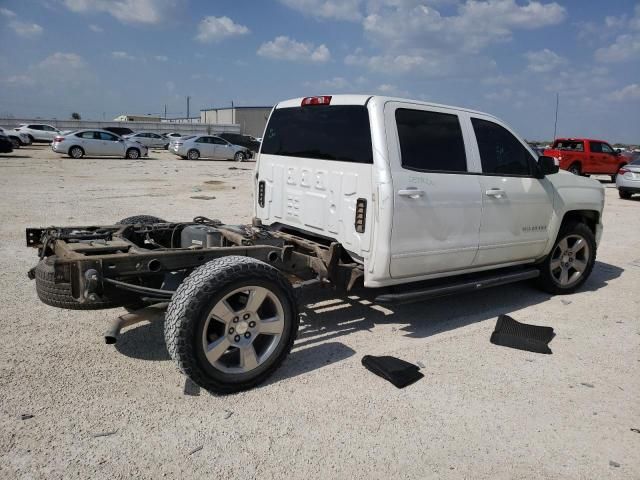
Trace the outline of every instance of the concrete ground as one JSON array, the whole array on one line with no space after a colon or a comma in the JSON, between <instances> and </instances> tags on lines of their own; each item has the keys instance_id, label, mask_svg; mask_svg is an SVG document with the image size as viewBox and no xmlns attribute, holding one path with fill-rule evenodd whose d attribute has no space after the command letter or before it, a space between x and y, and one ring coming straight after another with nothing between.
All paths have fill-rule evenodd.
<instances>
[{"instance_id":1,"label":"concrete ground","mask_svg":"<svg viewBox=\"0 0 640 480\"><path fill-rule=\"evenodd\" d=\"M336 298L329 292L312 292L303 311L301 330L292 354L266 385L238 395L217 397L186 383L169 358L163 342L161 322L141 324L125 331L116 347L105 345L102 336L110 321L125 311L119 309L88 312L61 311L40 303L26 271L36 263L36 252L25 247L24 230L27 226L106 224L134 214L151 214L170 220L188 220L199 214L233 223L250 220L252 163L184 161L164 152L152 152L150 160L65 159L38 145L0 158L0 478L369 478L640 478L640 213L640 199L622 201L611 184L606 184L605 231L594 273L578 294L553 298L524 283L387 310L359 297ZM541 355L492 345L489 341L497 316L504 312L523 322L553 326L558 336L550 343L553 355ZM365 354L391 354L423 365L424 379L401 391L362 368L360 361Z\"/></svg>"}]
</instances>

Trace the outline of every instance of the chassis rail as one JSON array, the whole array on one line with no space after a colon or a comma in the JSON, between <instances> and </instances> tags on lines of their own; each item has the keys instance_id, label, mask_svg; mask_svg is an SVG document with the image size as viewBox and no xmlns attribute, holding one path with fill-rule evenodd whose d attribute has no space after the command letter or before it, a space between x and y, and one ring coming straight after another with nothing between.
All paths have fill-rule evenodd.
<instances>
[{"instance_id":1,"label":"chassis rail","mask_svg":"<svg viewBox=\"0 0 640 480\"><path fill-rule=\"evenodd\" d=\"M31 228L26 229L26 246L37 248L41 259L48 258L53 260L56 283L70 283L73 298L81 303L97 301L106 295L110 298L134 294L149 300L170 300L180 282L194 269L212 260L231 255L248 256L270 264L287 274L294 283L316 278L349 291L363 275L362 266L352 260L339 243L305 238L294 233L262 226L258 221L251 225L225 225L218 221L196 216L194 222L65 227ZM183 230L194 225L205 226L215 239L215 244L208 246L193 245L186 247L176 242Z\"/></svg>"}]
</instances>

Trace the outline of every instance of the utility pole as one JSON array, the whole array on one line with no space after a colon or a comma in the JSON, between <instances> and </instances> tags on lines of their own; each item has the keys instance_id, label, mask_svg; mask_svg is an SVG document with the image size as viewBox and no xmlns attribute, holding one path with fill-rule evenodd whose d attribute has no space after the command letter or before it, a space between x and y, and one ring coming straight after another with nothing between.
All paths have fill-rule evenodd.
<instances>
[{"instance_id":1,"label":"utility pole","mask_svg":"<svg viewBox=\"0 0 640 480\"><path fill-rule=\"evenodd\" d=\"M557 131L558 111L559 107L559 93L557 93L556 96L556 106L555 115L554 132L553 139L555 142Z\"/></svg>"},{"instance_id":2,"label":"utility pole","mask_svg":"<svg viewBox=\"0 0 640 480\"><path fill-rule=\"evenodd\" d=\"M166 121L167 115L167 106L165 103L164 108L164 117Z\"/></svg>"},{"instance_id":3,"label":"utility pole","mask_svg":"<svg viewBox=\"0 0 640 480\"><path fill-rule=\"evenodd\" d=\"M232 123L235 123L235 115L234 104L233 100L231 100L232 116Z\"/></svg>"},{"instance_id":4,"label":"utility pole","mask_svg":"<svg viewBox=\"0 0 640 480\"><path fill-rule=\"evenodd\" d=\"M186 102L187 110L186 117L189 118L190 114L190 96L187 96L186 98Z\"/></svg>"}]
</instances>

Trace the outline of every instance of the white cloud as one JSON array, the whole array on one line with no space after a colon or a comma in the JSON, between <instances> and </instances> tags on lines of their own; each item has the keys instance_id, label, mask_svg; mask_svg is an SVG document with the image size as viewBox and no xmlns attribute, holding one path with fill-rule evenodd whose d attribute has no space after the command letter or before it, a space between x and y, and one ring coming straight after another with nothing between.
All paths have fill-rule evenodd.
<instances>
[{"instance_id":1,"label":"white cloud","mask_svg":"<svg viewBox=\"0 0 640 480\"><path fill-rule=\"evenodd\" d=\"M525 5L519 5L513 0L489 0L485 2L469 1L459 5L457 15L443 16L437 9L409 0L390 0L377 3L363 22L365 30L371 38L387 48L413 48L417 45L427 45L431 48L453 49L470 53L478 52L492 43L509 40L514 29L531 30L561 23L565 19L566 9L555 2L546 4L536 1L532 1Z\"/></svg>"},{"instance_id":2,"label":"white cloud","mask_svg":"<svg viewBox=\"0 0 640 480\"><path fill-rule=\"evenodd\" d=\"M43 28L39 25L35 23L31 23L14 20L9 23L9 27L13 29L15 33L22 37L27 38L34 38L39 36L43 33Z\"/></svg>"},{"instance_id":3,"label":"white cloud","mask_svg":"<svg viewBox=\"0 0 640 480\"><path fill-rule=\"evenodd\" d=\"M304 43L298 42L286 36L278 36L273 40L262 44L258 49L257 54L264 57L280 60L282 60L321 63L329 61L331 57L329 49L324 44L317 46L311 43Z\"/></svg>"},{"instance_id":4,"label":"white cloud","mask_svg":"<svg viewBox=\"0 0 640 480\"><path fill-rule=\"evenodd\" d=\"M12 18L16 17L16 13L11 10L6 8L0 8L0 15L1 15L8 18Z\"/></svg>"},{"instance_id":5,"label":"white cloud","mask_svg":"<svg viewBox=\"0 0 640 480\"><path fill-rule=\"evenodd\" d=\"M546 73L554 70L567 63L565 58L546 48L539 51L532 51L525 53L525 57L528 61L527 70L537 73Z\"/></svg>"},{"instance_id":6,"label":"white cloud","mask_svg":"<svg viewBox=\"0 0 640 480\"><path fill-rule=\"evenodd\" d=\"M391 84L381 84L375 89L380 93L384 95L390 96L405 97L409 97L410 95L408 91L400 88L395 85Z\"/></svg>"},{"instance_id":7,"label":"white cloud","mask_svg":"<svg viewBox=\"0 0 640 480\"><path fill-rule=\"evenodd\" d=\"M38 64L38 68L45 69L68 69L75 70L86 67L84 60L78 55L74 53L55 52Z\"/></svg>"},{"instance_id":8,"label":"white cloud","mask_svg":"<svg viewBox=\"0 0 640 480\"><path fill-rule=\"evenodd\" d=\"M624 34L617 37L614 43L606 47L600 48L595 51L595 57L597 61L605 63L618 63L633 60L640 58L640 34Z\"/></svg>"},{"instance_id":9,"label":"white cloud","mask_svg":"<svg viewBox=\"0 0 640 480\"><path fill-rule=\"evenodd\" d=\"M111 54L112 58L119 60L135 60L135 57L124 51L112 51Z\"/></svg>"},{"instance_id":10,"label":"white cloud","mask_svg":"<svg viewBox=\"0 0 640 480\"><path fill-rule=\"evenodd\" d=\"M361 0L279 0L283 4L306 15L321 19L329 19L353 21L357 21L361 19L362 15L360 11Z\"/></svg>"},{"instance_id":11,"label":"white cloud","mask_svg":"<svg viewBox=\"0 0 640 480\"><path fill-rule=\"evenodd\" d=\"M162 62L166 62L168 61L168 57L164 55L157 55L153 58L157 61Z\"/></svg>"},{"instance_id":12,"label":"white cloud","mask_svg":"<svg viewBox=\"0 0 640 480\"><path fill-rule=\"evenodd\" d=\"M90 30L96 33L100 33L103 32L103 28L99 26L94 24L90 24L88 27Z\"/></svg>"},{"instance_id":13,"label":"white cloud","mask_svg":"<svg viewBox=\"0 0 640 480\"><path fill-rule=\"evenodd\" d=\"M5 78L4 81L8 86L32 86L35 84L35 80L31 76L24 74L20 74L16 75L12 75Z\"/></svg>"},{"instance_id":14,"label":"white cloud","mask_svg":"<svg viewBox=\"0 0 640 480\"><path fill-rule=\"evenodd\" d=\"M108 13L123 23L158 24L170 17L172 12L183 3L182 0L63 0L64 5L73 12L80 13Z\"/></svg>"},{"instance_id":15,"label":"white cloud","mask_svg":"<svg viewBox=\"0 0 640 480\"><path fill-rule=\"evenodd\" d=\"M452 57L448 59L440 55L420 54L407 55L403 54L396 55L392 54L367 56L360 53L355 53L346 56L344 61L346 65L364 67L373 71L390 74L404 74L412 72L421 72L430 76L437 76L447 74L450 70Z\"/></svg>"},{"instance_id":16,"label":"white cloud","mask_svg":"<svg viewBox=\"0 0 640 480\"><path fill-rule=\"evenodd\" d=\"M351 83L343 77L333 77L333 78L325 80L304 82L304 86L315 90L327 92L332 91L340 90L344 90L352 87Z\"/></svg>"},{"instance_id":17,"label":"white cloud","mask_svg":"<svg viewBox=\"0 0 640 480\"><path fill-rule=\"evenodd\" d=\"M620 102L627 101L640 100L640 84L630 84L618 90L613 91L607 95L607 99Z\"/></svg>"},{"instance_id":18,"label":"white cloud","mask_svg":"<svg viewBox=\"0 0 640 480\"><path fill-rule=\"evenodd\" d=\"M198 33L196 37L197 40L204 43L220 41L229 37L248 34L249 30L246 26L234 23L229 17L223 16L224 17L207 16L198 24Z\"/></svg>"}]
</instances>

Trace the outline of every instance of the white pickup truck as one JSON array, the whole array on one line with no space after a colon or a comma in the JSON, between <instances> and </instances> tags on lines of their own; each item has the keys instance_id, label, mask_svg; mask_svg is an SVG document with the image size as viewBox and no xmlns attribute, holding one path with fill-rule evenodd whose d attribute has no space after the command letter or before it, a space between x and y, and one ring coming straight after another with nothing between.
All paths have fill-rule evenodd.
<instances>
[{"instance_id":1,"label":"white pickup truck","mask_svg":"<svg viewBox=\"0 0 640 480\"><path fill-rule=\"evenodd\" d=\"M169 352L183 373L210 392L227 393L250 388L267 378L288 355L298 331L298 309L293 288L327 283L342 291L365 287L379 303L403 303L530 279L549 293L563 294L575 291L591 275L602 230L604 189L597 181L561 172L552 157L536 157L528 145L501 121L492 116L466 109L380 96L341 95L298 98L276 104L267 124L255 171L254 219L252 225L234 226L199 216L191 222L169 222L150 216L131 217L109 226L27 228L27 245L38 248L41 262L29 272L42 302L61 308L82 309L125 307L134 312L151 303L169 302L165 318L165 338ZM115 342L123 321L113 323L105 340Z\"/></svg>"}]
</instances>

